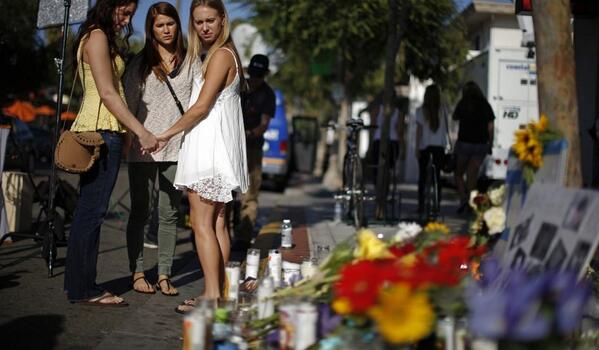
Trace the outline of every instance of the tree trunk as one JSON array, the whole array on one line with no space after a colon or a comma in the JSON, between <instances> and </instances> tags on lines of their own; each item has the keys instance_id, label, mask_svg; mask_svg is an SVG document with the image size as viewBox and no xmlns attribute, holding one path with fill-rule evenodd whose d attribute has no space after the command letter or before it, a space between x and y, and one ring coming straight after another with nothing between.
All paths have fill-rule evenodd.
<instances>
[{"instance_id":1,"label":"tree trunk","mask_svg":"<svg viewBox=\"0 0 599 350\"><path fill-rule=\"evenodd\" d=\"M330 190L337 190L341 188L343 184L342 177L342 170L343 161L346 150L346 145L347 133L345 129L345 125L347 121L350 110L350 101L348 97L344 96L341 102L340 110L337 121L339 127L336 132L337 136L335 141L336 145L330 153L329 156L328 166L323 178L323 185Z\"/></svg>"},{"instance_id":2,"label":"tree trunk","mask_svg":"<svg viewBox=\"0 0 599 350\"><path fill-rule=\"evenodd\" d=\"M389 188L389 181L387 169L387 162L389 162L388 148L389 140L390 119L395 108L394 93L395 68L397 55L403 35L405 18L407 10L404 5L399 9L397 0L388 0L389 8L388 38L386 48L385 64L384 87L383 99L384 109L384 118L383 123L379 127L381 131L381 135L377 168L376 205L376 215L378 219L383 218L385 209L386 200Z\"/></svg>"},{"instance_id":3,"label":"tree trunk","mask_svg":"<svg viewBox=\"0 0 599 350\"><path fill-rule=\"evenodd\" d=\"M568 143L568 148L566 177L564 185L571 187L581 187L582 183L578 115L575 75L575 65L570 23L571 17L569 0L533 0L533 19L535 31L535 37L538 77L539 106L540 114L545 114L549 119L553 128L562 132Z\"/></svg>"}]
</instances>

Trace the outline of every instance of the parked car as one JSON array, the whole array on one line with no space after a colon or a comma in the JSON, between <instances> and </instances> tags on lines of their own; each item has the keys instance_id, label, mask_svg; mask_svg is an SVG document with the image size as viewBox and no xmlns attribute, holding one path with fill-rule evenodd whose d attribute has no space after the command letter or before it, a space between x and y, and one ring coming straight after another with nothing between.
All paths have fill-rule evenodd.
<instances>
[{"instance_id":1,"label":"parked car","mask_svg":"<svg viewBox=\"0 0 599 350\"><path fill-rule=\"evenodd\" d=\"M267 180L272 180L277 190L283 191L287 184L289 172L289 162L290 158L289 151L289 137L287 121L283 93L279 90L275 88L276 104L275 116L270 121L268 128L264 134L263 159L262 163L263 173L263 178Z\"/></svg>"}]
</instances>

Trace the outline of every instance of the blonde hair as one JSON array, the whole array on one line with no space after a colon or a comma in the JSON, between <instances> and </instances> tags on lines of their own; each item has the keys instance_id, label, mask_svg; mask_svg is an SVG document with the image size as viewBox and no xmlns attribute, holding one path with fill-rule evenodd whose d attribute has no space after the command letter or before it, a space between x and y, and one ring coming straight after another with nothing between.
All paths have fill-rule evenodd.
<instances>
[{"instance_id":1,"label":"blonde hair","mask_svg":"<svg viewBox=\"0 0 599 350\"><path fill-rule=\"evenodd\" d=\"M200 6L205 6L216 10L223 19L224 21L222 29L220 34L208 51L204 60L201 66L202 73L205 74L209 62L216 50L226 46L234 51L238 64L240 64L239 56L230 35L230 26L229 17L225 7L221 0L195 0L191 2L188 33L188 46L187 57L186 59L190 65L198 59L203 49L202 43L195 29L194 24L193 11Z\"/></svg>"}]
</instances>

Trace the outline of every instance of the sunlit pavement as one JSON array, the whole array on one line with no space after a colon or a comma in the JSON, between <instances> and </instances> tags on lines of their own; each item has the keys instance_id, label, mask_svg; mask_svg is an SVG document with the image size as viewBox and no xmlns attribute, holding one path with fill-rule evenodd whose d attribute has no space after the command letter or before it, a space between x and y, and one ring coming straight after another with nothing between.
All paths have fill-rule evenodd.
<instances>
[{"instance_id":1,"label":"sunlit pavement","mask_svg":"<svg viewBox=\"0 0 599 350\"><path fill-rule=\"evenodd\" d=\"M68 303L62 291L66 247L59 247L55 277L48 278L44 260L40 257L38 244L30 239L20 240L0 248L0 295L3 305L0 309L0 333L4 349L45 348L68 349L76 348L125 349L134 348L171 349L181 347L181 315L174 312L175 306L186 298L198 295L202 289L203 278L195 253L191 249L188 229L179 229L172 281L181 294L177 297L166 297L157 292L154 296L132 292L126 252L125 231L129 205L127 171L123 166L113 193L109 218L103 226L98 264L98 281L108 289L124 297L131 305L127 308L105 308L81 306ZM294 227L295 248L283 253L285 259L298 261L309 258L323 258L338 243L354 234L354 228L344 222L333 222L334 196L309 176L295 176L284 193L263 191L260 197L260 234L254 244L265 251L280 244L278 226L283 218L290 218ZM415 218L416 202L416 186L403 184L400 188L401 198L401 219ZM466 219L454 215L457 203L449 191L442 212L444 221L456 231L465 227ZM144 254L150 282L156 282L157 250L145 249ZM375 232L389 235L396 231L396 222L385 225L378 223L369 225ZM233 259L243 260L243 252L234 252ZM371 216L373 203L368 205L367 212Z\"/></svg>"}]
</instances>

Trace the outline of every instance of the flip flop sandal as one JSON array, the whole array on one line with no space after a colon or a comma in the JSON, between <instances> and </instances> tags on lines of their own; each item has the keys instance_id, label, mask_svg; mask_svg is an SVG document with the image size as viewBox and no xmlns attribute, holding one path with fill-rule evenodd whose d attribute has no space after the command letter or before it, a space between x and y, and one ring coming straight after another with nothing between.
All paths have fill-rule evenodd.
<instances>
[{"instance_id":1,"label":"flip flop sandal","mask_svg":"<svg viewBox=\"0 0 599 350\"><path fill-rule=\"evenodd\" d=\"M169 290L176 289L171 283L169 278L163 278L157 282L155 286L156 290L160 291L163 295L168 296L175 296L179 295L179 292L177 291L174 293L169 293L165 292L165 290ZM159 285L166 280L167 287L168 288L164 289Z\"/></svg>"},{"instance_id":2,"label":"flip flop sandal","mask_svg":"<svg viewBox=\"0 0 599 350\"><path fill-rule=\"evenodd\" d=\"M152 285L148 282L144 275L133 280L132 285L133 290L138 293L145 294L155 294L156 292L153 288L152 291L145 291L139 290L135 288L135 285L137 281L143 279L145 283L148 287L152 288Z\"/></svg>"},{"instance_id":3,"label":"flip flop sandal","mask_svg":"<svg viewBox=\"0 0 599 350\"><path fill-rule=\"evenodd\" d=\"M117 297L117 296L112 294L108 292L97 298L93 298L86 301L81 301L73 302L76 304L89 306L108 307L125 307L129 306L129 304L123 300L117 303L111 302L102 302L102 300L104 300L108 298Z\"/></svg>"},{"instance_id":4,"label":"flip flop sandal","mask_svg":"<svg viewBox=\"0 0 599 350\"><path fill-rule=\"evenodd\" d=\"M186 304L181 304L174 308L174 310L175 312L183 315L187 314L191 312L195 309L195 306Z\"/></svg>"},{"instance_id":5,"label":"flip flop sandal","mask_svg":"<svg viewBox=\"0 0 599 350\"><path fill-rule=\"evenodd\" d=\"M201 299L202 298L196 297L188 299L187 299L180 303L179 305L182 306L188 306L195 307Z\"/></svg>"}]
</instances>

